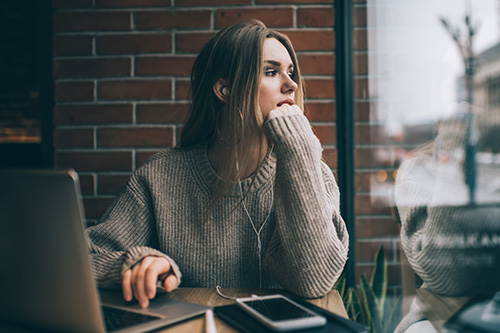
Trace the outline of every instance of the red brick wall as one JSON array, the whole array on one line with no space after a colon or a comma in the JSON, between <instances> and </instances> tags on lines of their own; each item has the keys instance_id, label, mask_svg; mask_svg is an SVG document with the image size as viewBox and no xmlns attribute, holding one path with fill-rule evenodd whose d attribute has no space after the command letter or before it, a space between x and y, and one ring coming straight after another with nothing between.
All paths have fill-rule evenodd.
<instances>
[{"instance_id":1,"label":"red brick wall","mask_svg":"<svg viewBox=\"0 0 500 333\"><path fill-rule=\"evenodd\" d=\"M335 65L334 8L333 1L309 0L294 1L264 0L175 0L144 0L53 0L54 55L53 70L55 88L54 129L54 163L57 168L74 167L80 174L87 218L90 224L98 220L130 174L157 150L175 145L188 111L187 95L190 70L199 49L217 30L245 18L257 18L269 26L287 34L291 38L298 53L307 85L307 107L311 121L326 150L325 156L330 160L332 167L336 167L335 92Z\"/></svg>"},{"instance_id":2,"label":"red brick wall","mask_svg":"<svg viewBox=\"0 0 500 333\"><path fill-rule=\"evenodd\" d=\"M399 244L399 227L393 220L390 209L392 188L394 183L394 172L397 168L397 161L394 157L398 148L398 144L386 134L379 121L376 110L370 100L377 99L376 92L369 91L375 87L369 85L370 81L376 85L378 73L375 68L369 68L370 60L377 56L383 56L383 49L374 50L369 48L369 36L376 35L377 24L384 24L380 22L369 22L370 12L378 5L365 0L353 0L352 14L353 32L352 44L353 48L354 90L355 149L354 153L355 161L355 233L356 241L355 250L356 272L356 282L361 274L371 277L373 266L373 261L376 251L383 245L387 258L389 283L392 291L398 290L401 282ZM377 181L377 174L387 175L385 181Z\"/></svg>"}]
</instances>

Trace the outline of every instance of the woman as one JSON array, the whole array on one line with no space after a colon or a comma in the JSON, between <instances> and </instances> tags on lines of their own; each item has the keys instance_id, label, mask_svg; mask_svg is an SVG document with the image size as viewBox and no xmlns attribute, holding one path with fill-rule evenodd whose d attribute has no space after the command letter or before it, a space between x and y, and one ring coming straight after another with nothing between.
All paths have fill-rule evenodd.
<instances>
[{"instance_id":1,"label":"woman","mask_svg":"<svg viewBox=\"0 0 500 333\"><path fill-rule=\"evenodd\" d=\"M157 292L157 282L169 292L180 285L182 272L182 286L204 287L263 288L282 287L302 297L319 297L330 291L342 271L347 258L348 234L339 212L339 192L332 172L321 160L322 149L302 111L303 103L302 81L295 53L288 37L266 28L260 21L249 20L224 29L209 41L197 57L191 74L192 108L178 147L159 152L134 173L99 224L87 230L96 277L101 287L122 287L125 300L137 299L142 307L146 307Z\"/></svg>"}]
</instances>

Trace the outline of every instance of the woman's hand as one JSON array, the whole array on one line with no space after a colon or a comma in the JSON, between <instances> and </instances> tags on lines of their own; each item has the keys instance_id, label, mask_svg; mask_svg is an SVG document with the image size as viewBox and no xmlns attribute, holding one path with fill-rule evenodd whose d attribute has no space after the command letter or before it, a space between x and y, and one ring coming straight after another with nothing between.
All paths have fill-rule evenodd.
<instances>
[{"instance_id":1,"label":"woman's hand","mask_svg":"<svg viewBox=\"0 0 500 333\"><path fill-rule=\"evenodd\" d=\"M122 277L122 288L125 301L130 301L134 298L138 301L141 308L146 308L149 304L149 300L154 298L156 294L157 282L159 280L163 281L163 285L167 292L172 291L178 283L178 279L174 274L168 260L162 257L150 256L144 258L138 263L124 273Z\"/></svg>"},{"instance_id":2,"label":"woman's hand","mask_svg":"<svg viewBox=\"0 0 500 333\"><path fill-rule=\"evenodd\" d=\"M303 114L303 111L296 105L291 105L284 103L273 110L269 112L269 113L266 120L269 120L277 117L286 115Z\"/></svg>"}]
</instances>

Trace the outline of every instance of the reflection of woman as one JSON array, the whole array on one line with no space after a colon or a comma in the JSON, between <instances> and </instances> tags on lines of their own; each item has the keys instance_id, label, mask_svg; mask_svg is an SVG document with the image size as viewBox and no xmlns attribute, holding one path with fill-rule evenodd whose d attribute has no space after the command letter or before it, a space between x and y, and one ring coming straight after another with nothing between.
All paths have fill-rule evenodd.
<instances>
[{"instance_id":1,"label":"reflection of woman","mask_svg":"<svg viewBox=\"0 0 500 333\"><path fill-rule=\"evenodd\" d=\"M321 160L322 149L301 109L303 105L302 83L295 53L288 38L267 28L259 21L246 21L223 30L208 42L197 58L192 71L192 112L183 130L180 145L156 154L134 173L104 216L102 222L87 231L96 276L101 287L122 287L125 299L136 298L144 308L155 295L157 280L167 291L174 290L181 282L183 286L210 287L283 287L300 296L317 297L329 292L342 270L347 259L348 233L339 212L339 192L332 172Z\"/></svg>"},{"instance_id":2,"label":"reflection of woman","mask_svg":"<svg viewBox=\"0 0 500 333\"><path fill-rule=\"evenodd\" d=\"M490 289L494 290L500 287L500 202L499 197L478 189L478 205L469 205L468 189L464 181L461 164L464 155L460 153L462 139L452 128L444 130L437 136L435 141L425 149L415 153L412 158L403 163L398 173L395 190L395 198L402 225L401 234L402 245L409 262L413 269L421 278L428 289L437 294L447 296L463 296ZM423 314L417 303L413 302L409 313L398 327L397 332L403 332L412 324L425 319Z\"/></svg>"}]
</instances>

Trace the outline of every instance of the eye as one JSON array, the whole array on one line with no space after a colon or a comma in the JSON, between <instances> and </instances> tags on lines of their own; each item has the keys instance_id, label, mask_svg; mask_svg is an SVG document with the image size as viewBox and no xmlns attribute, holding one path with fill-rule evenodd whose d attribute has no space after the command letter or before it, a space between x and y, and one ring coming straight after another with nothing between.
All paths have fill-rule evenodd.
<instances>
[{"instance_id":1,"label":"eye","mask_svg":"<svg viewBox=\"0 0 500 333\"><path fill-rule=\"evenodd\" d=\"M289 77L293 80L295 80L295 73L293 70L288 72Z\"/></svg>"},{"instance_id":2,"label":"eye","mask_svg":"<svg viewBox=\"0 0 500 333\"><path fill-rule=\"evenodd\" d=\"M277 70L273 68L266 68L264 72L265 76L270 76L272 77L277 75Z\"/></svg>"}]
</instances>

